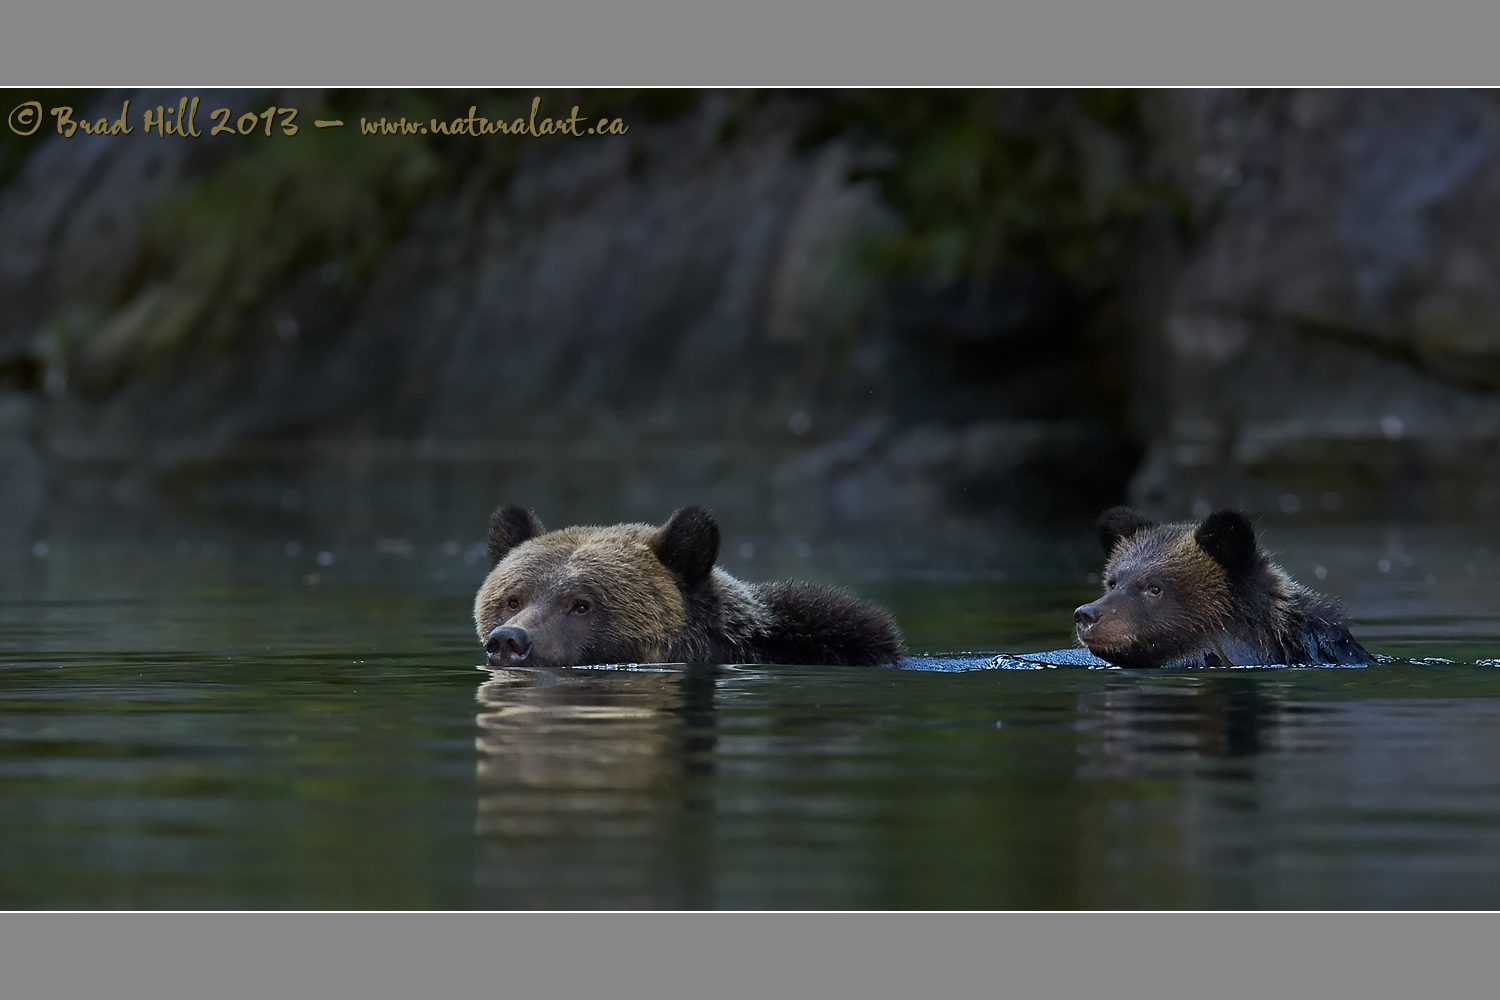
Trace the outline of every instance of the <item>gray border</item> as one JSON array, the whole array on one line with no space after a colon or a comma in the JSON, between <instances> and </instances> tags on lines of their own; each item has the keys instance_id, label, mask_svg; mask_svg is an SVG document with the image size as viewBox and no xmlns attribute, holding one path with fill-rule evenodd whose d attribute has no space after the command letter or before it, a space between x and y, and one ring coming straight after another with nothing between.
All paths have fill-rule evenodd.
<instances>
[{"instance_id":1,"label":"gray border","mask_svg":"<svg viewBox=\"0 0 1500 1000\"><path fill-rule=\"evenodd\" d=\"M1443 997L1482 996L1493 992L1488 960L1500 919L1494 914L769 914L257 914L0 914L0 953L8 995L40 998L100 995L237 998L316 996L404 997L480 995L536 998L610 996L753 998L812 995L899 997L991 995L1047 999L1098 995L1239 998L1334 995L1425 996L1439 983Z\"/></svg>"},{"instance_id":2,"label":"gray border","mask_svg":"<svg viewBox=\"0 0 1500 1000\"><path fill-rule=\"evenodd\" d=\"M185 0L159 0L130 7L58 2L9 13L0 40L0 86L210 85L339 86L480 85L1186 85L1471 84L1495 82L1498 12L1455 3L1356 8L1350 1L1207 5L1177 0L1133 4L1044 0L975 9L972 3L828 3L707 5L676 0L637 5L554 3L529 9L444 3L355 7L275 0L211 10ZM1368 989L1380 996L1424 995L1440 982L1446 995L1478 995L1493 988L1478 973L1498 929L1495 915L1252 915L1058 914L758 915L0 914L4 979L17 995L73 997L95 993L223 997L313 994L411 996L469 986L493 994L576 997L598 991L758 997L830 990L887 997L980 991L1030 996L1078 996L1088 990L1228 997Z\"/></svg>"},{"instance_id":3,"label":"gray border","mask_svg":"<svg viewBox=\"0 0 1500 1000\"><path fill-rule=\"evenodd\" d=\"M1265 0L1255 4L1196 0L1020 0L985 4L967 0L778 0L747 3L688 0L562 0L521 6L450 0L355 5L347 0L274 0L208 7L190 0L149 0L128 5L91 0L59 0L6 13L0 40L0 85L7 86L661 86L1011 86L1472 85L1500 81L1495 51L1500 9L1449 0L1411 4L1346 0Z\"/></svg>"}]
</instances>

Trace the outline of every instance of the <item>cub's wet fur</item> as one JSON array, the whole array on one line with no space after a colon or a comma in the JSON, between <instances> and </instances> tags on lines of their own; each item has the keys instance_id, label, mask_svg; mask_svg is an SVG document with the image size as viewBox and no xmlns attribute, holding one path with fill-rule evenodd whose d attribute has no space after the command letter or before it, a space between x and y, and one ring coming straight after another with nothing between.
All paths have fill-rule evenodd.
<instances>
[{"instance_id":1,"label":"cub's wet fur","mask_svg":"<svg viewBox=\"0 0 1500 1000\"><path fill-rule=\"evenodd\" d=\"M513 505L498 508L491 518L488 552L493 568L475 598L475 621L490 664L498 666L564 666L624 662L686 662L875 665L895 663L903 653L902 637L891 616L880 608L832 588L800 583L746 584L714 566L721 538L713 513L695 505L678 510L664 525L629 524L572 527L547 533L533 513Z\"/></svg>"},{"instance_id":2,"label":"cub's wet fur","mask_svg":"<svg viewBox=\"0 0 1500 1000\"><path fill-rule=\"evenodd\" d=\"M1098 520L1098 534L1106 555L1103 597L1074 611L1077 641L1098 657L1125 668L1200 667L1266 664L1362 664L1373 659L1351 635L1343 612L1335 602L1300 585L1261 552L1250 520L1238 510L1217 510L1200 523L1159 524L1124 506L1107 509Z\"/></svg>"}]
</instances>

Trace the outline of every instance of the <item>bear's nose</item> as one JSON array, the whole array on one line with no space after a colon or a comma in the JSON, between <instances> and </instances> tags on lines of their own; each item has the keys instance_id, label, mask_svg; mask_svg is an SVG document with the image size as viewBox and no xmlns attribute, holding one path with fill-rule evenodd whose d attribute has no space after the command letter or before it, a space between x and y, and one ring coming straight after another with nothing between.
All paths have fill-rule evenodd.
<instances>
[{"instance_id":1,"label":"bear's nose","mask_svg":"<svg viewBox=\"0 0 1500 1000\"><path fill-rule=\"evenodd\" d=\"M1097 624L1100 619L1100 615L1096 607L1092 604L1086 604L1075 609L1074 619L1078 627L1087 628Z\"/></svg>"},{"instance_id":2,"label":"bear's nose","mask_svg":"<svg viewBox=\"0 0 1500 1000\"><path fill-rule=\"evenodd\" d=\"M508 666L522 663L527 660L532 651L532 640L525 629L517 627L498 626L489 633L485 646L488 656L488 664L498 666Z\"/></svg>"}]
</instances>

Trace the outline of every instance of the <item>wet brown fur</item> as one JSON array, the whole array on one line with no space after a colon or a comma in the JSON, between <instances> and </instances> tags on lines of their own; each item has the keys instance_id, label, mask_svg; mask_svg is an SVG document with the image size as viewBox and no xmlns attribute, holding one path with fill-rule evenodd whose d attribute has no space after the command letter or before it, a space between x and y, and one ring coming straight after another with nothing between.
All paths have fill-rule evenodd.
<instances>
[{"instance_id":1,"label":"wet brown fur","mask_svg":"<svg viewBox=\"0 0 1500 1000\"><path fill-rule=\"evenodd\" d=\"M702 508L696 527L712 536L668 536L675 519L660 527L644 524L572 527L543 534L540 523L514 508L500 508L492 521L491 553L501 556L475 597L475 621L481 642L499 625L523 626L536 644L532 663L556 666L619 662L811 662L857 664L894 662L902 651L899 632L885 611L830 588L791 584L750 585L711 565L718 546L717 526ZM579 598L588 601L597 620L571 638L565 606ZM709 571L692 580L664 565L662 555L675 563L697 561ZM506 604L514 596L522 606L512 611ZM695 548L685 555L662 547Z\"/></svg>"},{"instance_id":2,"label":"wet brown fur","mask_svg":"<svg viewBox=\"0 0 1500 1000\"><path fill-rule=\"evenodd\" d=\"M657 559L652 544L657 528L643 524L626 524L604 527L573 526L532 538L511 551L490 573L476 597L475 616L480 638L544 598L574 594L587 595L600 607L609 609L609 621L597 645L617 652L623 661L651 662L665 659L686 623L686 607L673 575ZM514 613L506 607L506 600L514 594L524 605Z\"/></svg>"},{"instance_id":3,"label":"wet brown fur","mask_svg":"<svg viewBox=\"0 0 1500 1000\"><path fill-rule=\"evenodd\" d=\"M1108 554L1103 576L1105 592L1099 601L1083 606L1075 614L1079 643L1101 658L1120 665L1138 667L1240 665L1267 663L1368 662L1369 656L1352 637L1336 604L1300 585L1259 550L1247 518L1233 511L1218 512L1202 523L1153 524L1126 508L1115 508L1100 517L1100 533ZM1233 537L1228 542L1203 535L1204 529L1223 525ZM1204 548L1205 539L1217 549L1217 556ZM1147 589L1160 588L1154 597Z\"/></svg>"}]
</instances>

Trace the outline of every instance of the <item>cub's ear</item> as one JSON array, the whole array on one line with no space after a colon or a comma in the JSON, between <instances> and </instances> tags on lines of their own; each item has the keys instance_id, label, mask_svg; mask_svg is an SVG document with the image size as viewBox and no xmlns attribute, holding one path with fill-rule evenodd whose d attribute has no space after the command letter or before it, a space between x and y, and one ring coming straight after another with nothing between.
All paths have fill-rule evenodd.
<instances>
[{"instance_id":1,"label":"cub's ear","mask_svg":"<svg viewBox=\"0 0 1500 1000\"><path fill-rule=\"evenodd\" d=\"M1227 509L1214 512L1195 530L1194 537L1199 546L1232 576L1241 576L1249 573L1255 566L1259 554L1253 526L1246 515L1240 511Z\"/></svg>"},{"instance_id":2,"label":"cub's ear","mask_svg":"<svg viewBox=\"0 0 1500 1000\"><path fill-rule=\"evenodd\" d=\"M1106 555L1110 554L1120 541L1140 531L1155 527L1157 523L1150 520L1131 508L1123 506L1117 506L1104 511L1100 516L1096 525L1099 539Z\"/></svg>"},{"instance_id":3,"label":"cub's ear","mask_svg":"<svg viewBox=\"0 0 1500 1000\"><path fill-rule=\"evenodd\" d=\"M676 511L654 535L653 545L662 564L676 575L687 585L696 584L708 576L714 566L720 543L720 532L713 514L706 508L699 506L688 506Z\"/></svg>"},{"instance_id":4,"label":"cub's ear","mask_svg":"<svg viewBox=\"0 0 1500 1000\"><path fill-rule=\"evenodd\" d=\"M544 533L543 526L533 513L516 505L505 505L496 509L490 519L487 552L491 566L498 564L510 550L528 540Z\"/></svg>"}]
</instances>

